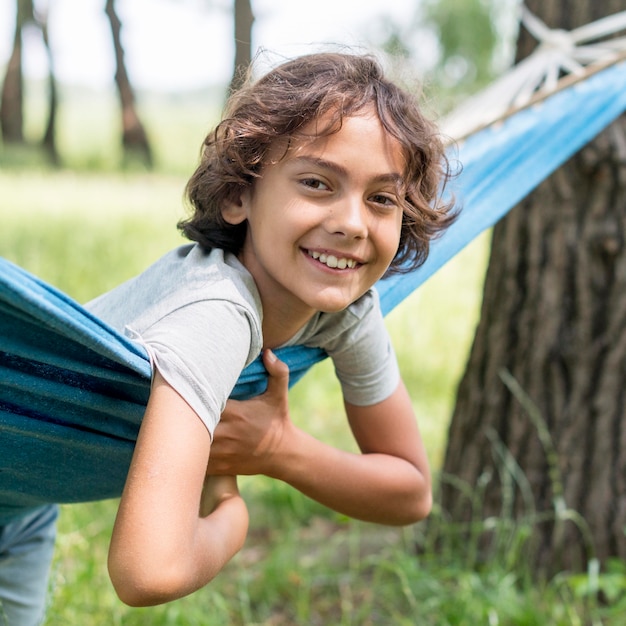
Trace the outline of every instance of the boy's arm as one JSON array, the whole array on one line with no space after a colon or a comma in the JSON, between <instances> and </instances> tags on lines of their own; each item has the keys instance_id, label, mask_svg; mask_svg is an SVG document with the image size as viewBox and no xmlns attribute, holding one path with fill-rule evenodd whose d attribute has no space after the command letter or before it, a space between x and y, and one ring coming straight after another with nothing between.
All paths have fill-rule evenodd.
<instances>
[{"instance_id":1,"label":"boy's arm","mask_svg":"<svg viewBox=\"0 0 626 626\"><path fill-rule=\"evenodd\" d=\"M242 546L247 532L248 518L246 507L238 493L236 480L233 476L207 477L206 470L210 448L210 435L197 415L172 387L156 372L150 397L142 424L114 527L109 553L109 572L115 588L122 601L135 606L151 605L169 601L187 595L209 582Z\"/></svg>"},{"instance_id":2,"label":"boy's arm","mask_svg":"<svg viewBox=\"0 0 626 626\"><path fill-rule=\"evenodd\" d=\"M216 430L209 472L216 473L263 474L285 481L312 498L337 511L358 519L387 524L404 524L416 522L428 515L432 503L430 474L427 457L408 394L402 382L390 397L375 405L362 407L346 404L348 419L362 454L355 454L339 450L317 440L296 427L290 420L287 399L288 367L267 351L263 359L270 374L268 391L262 396L246 402L229 402L226 412Z\"/></svg>"}]
</instances>

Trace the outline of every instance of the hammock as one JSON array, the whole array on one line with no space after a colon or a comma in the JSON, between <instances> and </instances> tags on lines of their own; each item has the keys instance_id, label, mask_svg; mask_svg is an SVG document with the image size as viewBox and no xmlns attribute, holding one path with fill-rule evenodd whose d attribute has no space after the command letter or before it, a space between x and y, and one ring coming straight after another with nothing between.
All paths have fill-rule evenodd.
<instances>
[{"instance_id":1,"label":"hammock","mask_svg":"<svg viewBox=\"0 0 626 626\"><path fill-rule=\"evenodd\" d=\"M0 258L0 522L46 502L72 503L120 496L149 392L151 369L145 352L89 313L71 298L7 261ZM488 115L488 119L473 118L466 107L444 121L444 128L461 140L449 149L449 157L460 161L464 168L451 189L462 207L459 219L442 237L434 242L427 262L416 271L380 281L377 286L385 315L479 234L493 225L547 176L626 110L626 62L612 46L584 69L568 55L568 65L575 73L559 83L556 92L548 82L556 67L563 69L562 55L556 55L543 30L544 43L532 57L493 86L515 99L507 102L488 89L486 104L500 103L492 111L480 98L468 104ZM322 351L295 346L276 352L289 365L291 385L300 379L311 366L326 356ZM259 360L244 370L231 397L243 399L264 391L267 375ZM580 42L606 34L606 21L600 21L593 32L581 30L570 32L576 52ZM511 75L518 71L518 85L534 82L534 87L522 98L522 90L511 87ZM615 15L621 28L626 27L626 12ZM541 31L542 25L526 15L535 30ZM466 124L470 119L472 128L459 126L459 119ZM541 77L535 68L543 67ZM536 95L542 89L551 93Z\"/></svg>"}]
</instances>

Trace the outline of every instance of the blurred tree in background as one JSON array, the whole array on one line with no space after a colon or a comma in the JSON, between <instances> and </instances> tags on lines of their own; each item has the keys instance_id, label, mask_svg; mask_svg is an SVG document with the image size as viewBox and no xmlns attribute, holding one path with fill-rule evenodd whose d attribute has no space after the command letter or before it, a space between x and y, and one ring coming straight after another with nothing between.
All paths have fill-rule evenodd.
<instances>
[{"instance_id":1,"label":"blurred tree in background","mask_svg":"<svg viewBox=\"0 0 626 626\"><path fill-rule=\"evenodd\" d=\"M423 24L433 30L437 41L439 52L435 66L431 71L435 75L442 76L442 83L457 89L479 88L489 83L495 76L494 52L498 39L492 15L494 9L492 5L482 0L423 0Z\"/></svg>"},{"instance_id":2,"label":"blurred tree in background","mask_svg":"<svg viewBox=\"0 0 626 626\"><path fill-rule=\"evenodd\" d=\"M48 63L48 117L43 136L40 143L53 164L58 165L60 161L56 138L56 124L58 105L58 92L54 69L54 58L48 35L48 12L53 4L53 0L49 0L45 10L35 10L33 0L16 0L16 19L12 51L4 78L0 103L0 128L5 144L26 145L24 130L24 109L25 105L23 60L24 32L27 27L34 25L40 30L46 51ZM113 0L106 0L104 9L110 23L116 62L115 80L121 105L122 141L125 158L133 159L138 157L149 168L152 164L151 150L146 132L137 112L133 88L126 69L120 35L122 24L116 13Z\"/></svg>"},{"instance_id":3,"label":"blurred tree in background","mask_svg":"<svg viewBox=\"0 0 626 626\"><path fill-rule=\"evenodd\" d=\"M372 34L372 41L390 56L396 77L410 87L420 88L418 83L424 84L430 97L434 98L434 104L437 114L444 114L465 98L485 86L501 73L513 62L514 40L518 22L517 15L518 0L423 0L415 4L414 14L401 24L388 19L383 23L383 28Z\"/></svg>"},{"instance_id":4,"label":"blurred tree in background","mask_svg":"<svg viewBox=\"0 0 626 626\"><path fill-rule=\"evenodd\" d=\"M237 90L242 85L245 80L247 70L250 65L252 58L252 32L255 18L253 12L250 0L234 0L234 31L235 55L232 78L229 87L229 93Z\"/></svg>"},{"instance_id":5,"label":"blurred tree in background","mask_svg":"<svg viewBox=\"0 0 626 626\"><path fill-rule=\"evenodd\" d=\"M137 112L134 91L125 64L123 47L121 41L121 34L122 24L116 12L114 0L106 0L105 11L110 23L116 62L115 81L120 101L122 118L122 142L125 158L131 160L136 158L150 168L153 164L152 153L146 132Z\"/></svg>"},{"instance_id":6,"label":"blurred tree in background","mask_svg":"<svg viewBox=\"0 0 626 626\"><path fill-rule=\"evenodd\" d=\"M16 0L16 20L12 51L4 79L0 104L0 127L4 141L8 143L20 143L24 142L23 123L23 104L24 98L23 81L23 56L22 31L30 23L34 23L34 9L32 0Z\"/></svg>"},{"instance_id":7,"label":"blurred tree in background","mask_svg":"<svg viewBox=\"0 0 626 626\"><path fill-rule=\"evenodd\" d=\"M5 75L0 98L0 127L3 141L9 144L23 145L25 141L24 130L24 96L23 51L24 30L28 27L34 25L41 33L48 60L48 118L41 144L53 163L57 165L59 158L55 136L56 118L58 99L56 82L53 69L53 56L48 37L48 16L47 11L35 11L32 0L16 0L16 19L12 50Z\"/></svg>"}]
</instances>

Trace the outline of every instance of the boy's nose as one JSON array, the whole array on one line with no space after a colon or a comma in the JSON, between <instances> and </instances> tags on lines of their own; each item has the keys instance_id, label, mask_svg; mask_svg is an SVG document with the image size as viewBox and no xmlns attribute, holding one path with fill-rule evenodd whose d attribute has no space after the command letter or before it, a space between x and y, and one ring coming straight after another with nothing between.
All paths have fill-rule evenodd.
<instances>
[{"instance_id":1,"label":"boy's nose","mask_svg":"<svg viewBox=\"0 0 626 626\"><path fill-rule=\"evenodd\" d=\"M326 227L329 232L351 238L359 239L364 238L367 234L367 208L361 198L345 198L343 201L339 202L331 208L326 223Z\"/></svg>"}]
</instances>

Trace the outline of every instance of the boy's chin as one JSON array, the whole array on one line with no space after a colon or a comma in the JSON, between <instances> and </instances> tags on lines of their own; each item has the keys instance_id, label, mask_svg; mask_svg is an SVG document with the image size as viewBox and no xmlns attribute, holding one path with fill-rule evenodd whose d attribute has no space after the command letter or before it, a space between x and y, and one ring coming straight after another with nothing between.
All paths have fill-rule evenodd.
<instances>
[{"instance_id":1,"label":"boy's chin","mask_svg":"<svg viewBox=\"0 0 626 626\"><path fill-rule=\"evenodd\" d=\"M327 302L320 305L318 309L321 313L338 313L347 309L351 305L360 299L364 294L361 294L351 299L339 300L331 302Z\"/></svg>"}]
</instances>

